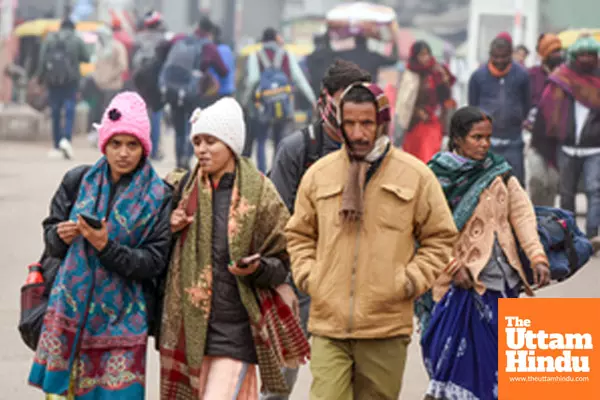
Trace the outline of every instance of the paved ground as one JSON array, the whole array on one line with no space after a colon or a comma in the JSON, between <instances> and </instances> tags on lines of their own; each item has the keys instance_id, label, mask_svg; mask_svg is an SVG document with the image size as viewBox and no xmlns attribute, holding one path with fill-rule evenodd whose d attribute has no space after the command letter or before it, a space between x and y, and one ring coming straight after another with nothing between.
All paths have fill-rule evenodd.
<instances>
[{"instance_id":1,"label":"paved ground","mask_svg":"<svg viewBox=\"0 0 600 400\"><path fill-rule=\"evenodd\" d=\"M46 147L40 142L23 143L0 141L0 255L4 273L0 282L0 337L2 345L0 353L0 399L14 400L40 398L40 393L28 387L26 381L33 355L21 341L16 328L19 308L19 289L26 276L26 266L38 258L42 247L40 223L47 213L49 200L67 169L81 163L91 163L97 159L98 153L80 138L76 142L77 153L74 161L50 161L46 159ZM600 297L600 260L594 259L584 270L570 281L543 291L541 295L549 297ZM418 346L415 342L411 345L407 369L405 374L402 400L419 400L428 383L420 359ZM158 399L158 367L156 353L152 350L149 354L148 383L148 399ZM307 399L311 376L306 366L302 372L296 389L292 396L293 400ZM171 162L157 164L160 173L166 173L174 166ZM169 142L167 149L173 148Z\"/></svg>"}]
</instances>

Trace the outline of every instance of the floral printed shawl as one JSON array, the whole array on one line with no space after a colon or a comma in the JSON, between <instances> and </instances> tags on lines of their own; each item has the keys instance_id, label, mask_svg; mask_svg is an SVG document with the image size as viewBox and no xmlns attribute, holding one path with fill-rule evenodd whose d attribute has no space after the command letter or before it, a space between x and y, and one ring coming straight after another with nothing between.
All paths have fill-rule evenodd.
<instances>
[{"instance_id":1,"label":"floral printed shawl","mask_svg":"<svg viewBox=\"0 0 600 400\"><path fill-rule=\"evenodd\" d=\"M199 373L203 359L212 292L211 242L212 238L212 191L209 179L197 168L183 191L182 202L189 215L195 215L194 220L177 241L171 263L167 282L160 347L161 359L161 399L197 399L199 395ZM236 179L232 195L228 227L230 259L234 261L257 252L266 257L288 258L284 229L290 215L272 183L267 179L246 159L239 159L237 167ZM273 290L258 289L250 286L242 279L238 277L238 286L243 304L248 311L263 384L269 391L286 394L289 390L280 371L282 366L302 363L308 358L310 349L296 318Z\"/></svg>"}]
</instances>

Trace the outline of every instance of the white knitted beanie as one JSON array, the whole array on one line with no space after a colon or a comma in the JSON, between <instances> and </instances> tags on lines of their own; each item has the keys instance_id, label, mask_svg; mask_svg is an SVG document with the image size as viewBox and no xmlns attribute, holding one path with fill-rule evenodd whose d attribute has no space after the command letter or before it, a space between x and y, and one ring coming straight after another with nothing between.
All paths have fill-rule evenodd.
<instances>
[{"instance_id":1,"label":"white knitted beanie","mask_svg":"<svg viewBox=\"0 0 600 400\"><path fill-rule=\"evenodd\" d=\"M210 106L204 109L196 109L190 119L191 125L190 141L197 135L204 134L211 135L223 142L238 156L242 154L245 142L246 130L242 107L233 97L226 97L219 100Z\"/></svg>"}]
</instances>

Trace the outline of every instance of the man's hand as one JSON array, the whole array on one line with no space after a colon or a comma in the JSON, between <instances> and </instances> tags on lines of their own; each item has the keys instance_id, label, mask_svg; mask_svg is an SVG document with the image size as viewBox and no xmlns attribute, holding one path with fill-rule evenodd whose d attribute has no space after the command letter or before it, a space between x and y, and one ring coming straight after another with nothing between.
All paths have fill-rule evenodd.
<instances>
[{"instance_id":1,"label":"man's hand","mask_svg":"<svg viewBox=\"0 0 600 400\"><path fill-rule=\"evenodd\" d=\"M539 263L534 266L533 271L534 285L535 283L536 288L542 288L546 286L550 283L551 277L549 268L547 265Z\"/></svg>"},{"instance_id":2,"label":"man's hand","mask_svg":"<svg viewBox=\"0 0 600 400\"><path fill-rule=\"evenodd\" d=\"M233 275L242 277L250 275L254 273L259 268L260 264L260 258L252 262L246 263L246 261L257 256L256 254L242 259L242 262L247 266L244 268L240 268L237 263L238 262L233 263L229 266L229 270Z\"/></svg>"},{"instance_id":3,"label":"man's hand","mask_svg":"<svg viewBox=\"0 0 600 400\"><path fill-rule=\"evenodd\" d=\"M469 290L473 288L474 283L470 273L465 267L460 267L457 271L454 276L454 284L462 289Z\"/></svg>"},{"instance_id":4,"label":"man's hand","mask_svg":"<svg viewBox=\"0 0 600 400\"><path fill-rule=\"evenodd\" d=\"M57 227L57 233L61 240L67 245L71 245L74 239L81 234L79 229L78 224L72 221L66 221L58 224Z\"/></svg>"},{"instance_id":5,"label":"man's hand","mask_svg":"<svg viewBox=\"0 0 600 400\"><path fill-rule=\"evenodd\" d=\"M97 251L101 251L105 248L108 243L108 235L105 218L102 221L102 227L99 229L95 229L90 226L81 216L78 216L78 221L77 225L81 234Z\"/></svg>"},{"instance_id":6,"label":"man's hand","mask_svg":"<svg viewBox=\"0 0 600 400\"><path fill-rule=\"evenodd\" d=\"M290 284L282 284L275 289L285 303L289 306L292 311L294 316L299 317L300 310L299 309L299 302L297 296Z\"/></svg>"},{"instance_id":7,"label":"man's hand","mask_svg":"<svg viewBox=\"0 0 600 400\"><path fill-rule=\"evenodd\" d=\"M185 211L185 210L181 208L177 208L172 212L170 221L171 229L172 233L176 233L182 230L194 221L194 216L188 216Z\"/></svg>"}]
</instances>

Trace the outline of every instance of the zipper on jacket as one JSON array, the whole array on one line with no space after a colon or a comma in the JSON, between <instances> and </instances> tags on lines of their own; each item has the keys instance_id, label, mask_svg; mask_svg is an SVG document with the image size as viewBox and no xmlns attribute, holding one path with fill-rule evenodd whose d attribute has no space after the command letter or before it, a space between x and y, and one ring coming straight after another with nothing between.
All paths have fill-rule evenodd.
<instances>
[{"instance_id":1,"label":"zipper on jacket","mask_svg":"<svg viewBox=\"0 0 600 400\"><path fill-rule=\"evenodd\" d=\"M357 230L355 246L355 251L353 264L352 268L351 283L350 291L349 310L349 322L347 330L349 334L351 333L353 326L354 299L355 297L356 276L356 272L358 260L359 252L361 226L361 221L359 221L357 225Z\"/></svg>"}]
</instances>

